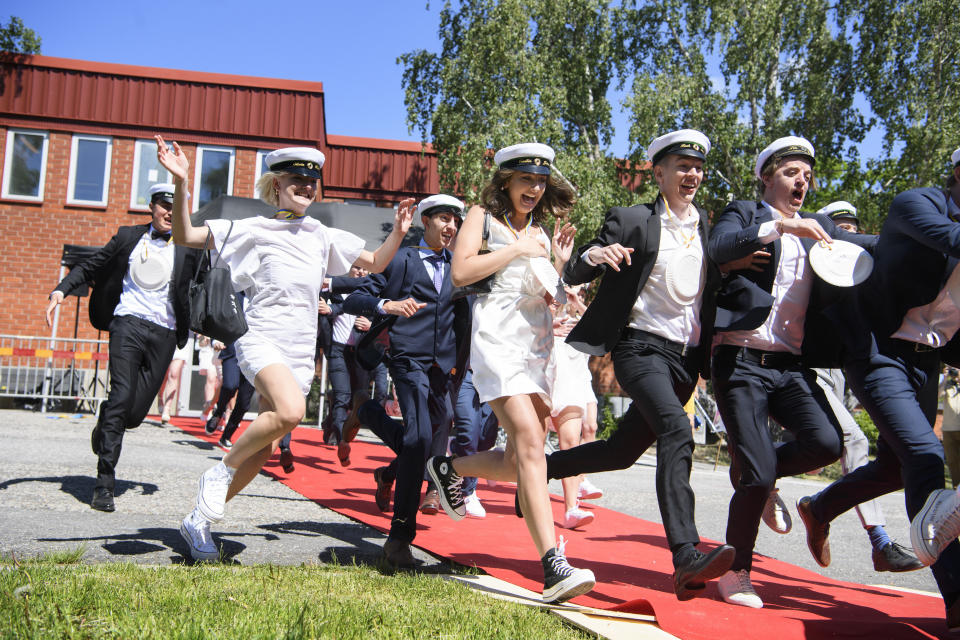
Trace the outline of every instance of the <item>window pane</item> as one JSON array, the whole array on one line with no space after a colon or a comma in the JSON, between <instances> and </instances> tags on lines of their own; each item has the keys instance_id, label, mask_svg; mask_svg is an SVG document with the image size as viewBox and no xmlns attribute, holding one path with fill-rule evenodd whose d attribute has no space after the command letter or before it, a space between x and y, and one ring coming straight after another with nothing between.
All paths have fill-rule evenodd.
<instances>
[{"instance_id":1,"label":"window pane","mask_svg":"<svg viewBox=\"0 0 960 640\"><path fill-rule=\"evenodd\" d=\"M104 198L104 184L107 142L102 140L78 139L77 144L76 171L74 185L73 200L101 202Z\"/></svg>"},{"instance_id":2,"label":"window pane","mask_svg":"<svg viewBox=\"0 0 960 640\"><path fill-rule=\"evenodd\" d=\"M12 163L12 172L9 187L9 194L33 197L39 197L40 176L43 162L43 147L44 137L41 135L21 133L14 133L14 147Z\"/></svg>"},{"instance_id":3,"label":"window pane","mask_svg":"<svg viewBox=\"0 0 960 640\"><path fill-rule=\"evenodd\" d=\"M199 191L198 208L202 207L212 200L222 195L228 195L230 160L231 156L229 152L210 150L203 150Z\"/></svg>"},{"instance_id":4,"label":"window pane","mask_svg":"<svg viewBox=\"0 0 960 640\"><path fill-rule=\"evenodd\" d=\"M135 205L149 206L149 189L153 184L169 182L169 174L160 164L156 157L157 147L155 142L137 142L139 153L139 165L136 178Z\"/></svg>"}]
</instances>

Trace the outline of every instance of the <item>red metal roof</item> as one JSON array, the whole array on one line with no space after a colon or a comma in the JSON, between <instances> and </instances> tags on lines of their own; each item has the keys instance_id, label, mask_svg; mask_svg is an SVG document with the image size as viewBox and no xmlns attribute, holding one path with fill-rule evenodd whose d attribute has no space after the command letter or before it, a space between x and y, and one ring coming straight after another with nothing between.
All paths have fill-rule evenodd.
<instances>
[{"instance_id":1,"label":"red metal roof","mask_svg":"<svg viewBox=\"0 0 960 640\"><path fill-rule=\"evenodd\" d=\"M325 136L323 87L321 83L151 68L37 56L9 56L0 63L0 112L5 123L24 126L34 123L55 121L59 129L76 130L76 125L114 131L127 129L134 136L149 132L175 133L184 139L201 141L205 137L214 137L225 143L235 137L234 145L255 146L263 140L321 144Z\"/></svg>"}]
</instances>

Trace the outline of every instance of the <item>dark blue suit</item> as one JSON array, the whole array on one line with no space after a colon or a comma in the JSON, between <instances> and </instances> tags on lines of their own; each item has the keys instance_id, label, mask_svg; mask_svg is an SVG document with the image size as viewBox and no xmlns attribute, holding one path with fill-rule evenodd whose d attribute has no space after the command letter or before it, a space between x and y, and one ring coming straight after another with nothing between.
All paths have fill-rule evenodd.
<instances>
[{"instance_id":1,"label":"dark blue suit","mask_svg":"<svg viewBox=\"0 0 960 640\"><path fill-rule=\"evenodd\" d=\"M371 328L373 333L388 325L390 340L390 369L403 418L402 423L390 418L378 404L369 401L359 409L360 422L369 427L397 453L397 481L394 502L394 514L389 538L408 543L414 539L417 513L426 460L430 456L434 429L449 429L455 400L453 378L457 365L457 337L469 332L469 313L464 302L451 300L452 286L450 278L449 251L444 250L443 281L439 294L416 247L407 247L399 251L382 274L371 274L363 285L344 301L343 308L348 314L374 314L380 299L401 300L411 297L427 305L410 318L392 316Z\"/></svg>"},{"instance_id":2,"label":"dark blue suit","mask_svg":"<svg viewBox=\"0 0 960 640\"><path fill-rule=\"evenodd\" d=\"M738 551L732 570L750 569L761 514L768 494L778 477L800 473L826 465L838 458L842 449L841 429L811 369L787 352L766 356L756 350L719 344L714 351L712 362L713 378L718 407L729 434L740 473L729 508L727 540ZM736 201L729 204L714 225L709 245L709 256L720 265L766 247L772 258L762 271L742 270L730 273L717 297L716 327L717 332L755 329L767 321L775 299L772 292L782 253L780 238L766 245L758 238L759 225L772 220L771 210L760 202ZM803 352L818 353L818 365L832 360L812 339L823 332L811 332L809 323L818 317L822 308L837 300L845 292L828 286L816 274L807 309ZM825 215L799 214L805 218L815 218L830 236L870 247L877 241L871 236L859 236L841 231ZM794 441L775 448L768 432L768 415L797 436ZM807 253L814 244L813 240L800 238Z\"/></svg>"},{"instance_id":3,"label":"dark blue suit","mask_svg":"<svg viewBox=\"0 0 960 640\"><path fill-rule=\"evenodd\" d=\"M929 304L937 297L960 258L960 224L949 219L946 193L932 187L903 192L894 199L880 235L873 273L858 293L855 305L848 305L837 314L848 344L845 363L848 382L873 419L880 433L877 458L838 480L814 498L812 506L813 516L826 523L856 504L904 487L907 514L912 520L932 491L945 487L943 449L932 428L937 409L937 386L941 355L911 342L889 338L899 329L908 310ZM960 594L960 545L954 540L931 568L948 608Z\"/></svg>"}]
</instances>

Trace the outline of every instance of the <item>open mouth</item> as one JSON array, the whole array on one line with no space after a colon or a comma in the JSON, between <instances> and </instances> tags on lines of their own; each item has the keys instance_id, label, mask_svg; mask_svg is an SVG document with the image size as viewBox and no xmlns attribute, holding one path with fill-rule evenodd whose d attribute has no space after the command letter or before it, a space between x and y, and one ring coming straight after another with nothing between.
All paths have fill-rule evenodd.
<instances>
[{"instance_id":1,"label":"open mouth","mask_svg":"<svg viewBox=\"0 0 960 640\"><path fill-rule=\"evenodd\" d=\"M441 239L444 245L448 245L453 239L455 234L451 233L442 233L441 235Z\"/></svg>"},{"instance_id":2,"label":"open mouth","mask_svg":"<svg viewBox=\"0 0 960 640\"><path fill-rule=\"evenodd\" d=\"M521 195L521 203L526 207L531 209L535 206L538 198L526 195Z\"/></svg>"},{"instance_id":3,"label":"open mouth","mask_svg":"<svg viewBox=\"0 0 960 640\"><path fill-rule=\"evenodd\" d=\"M805 189L798 188L791 191L791 199L793 203L799 205L803 202L805 194Z\"/></svg>"},{"instance_id":4,"label":"open mouth","mask_svg":"<svg viewBox=\"0 0 960 640\"><path fill-rule=\"evenodd\" d=\"M294 195L300 197L307 199L312 199L312 190L305 188L295 189Z\"/></svg>"},{"instance_id":5,"label":"open mouth","mask_svg":"<svg viewBox=\"0 0 960 640\"><path fill-rule=\"evenodd\" d=\"M680 193L683 195L694 195L698 188L698 183L682 183L680 186Z\"/></svg>"}]
</instances>

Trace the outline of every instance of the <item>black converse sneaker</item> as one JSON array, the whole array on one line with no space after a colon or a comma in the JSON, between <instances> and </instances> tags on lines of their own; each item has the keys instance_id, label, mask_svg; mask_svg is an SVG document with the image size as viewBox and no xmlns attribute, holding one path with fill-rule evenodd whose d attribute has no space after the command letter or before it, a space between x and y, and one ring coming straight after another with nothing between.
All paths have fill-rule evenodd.
<instances>
[{"instance_id":1,"label":"black converse sneaker","mask_svg":"<svg viewBox=\"0 0 960 640\"><path fill-rule=\"evenodd\" d=\"M455 471L452 464L452 457L444 456L434 456L427 461L427 469L430 476L439 491L439 496L442 507L449 517L457 521L463 519L466 512L462 490L463 479Z\"/></svg>"},{"instance_id":2,"label":"black converse sneaker","mask_svg":"<svg viewBox=\"0 0 960 640\"><path fill-rule=\"evenodd\" d=\"M593 572L589 570L573 568L568 562L564 554L565 540L561 535L558 547L547 552L541 560L544 568L544 578L543 601L547 603L560 603L588 592L595 586L596 582Z\"/></svg>"}]
</instances>

